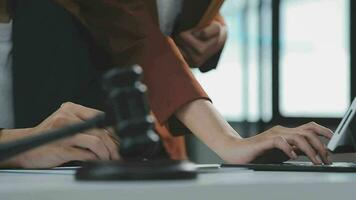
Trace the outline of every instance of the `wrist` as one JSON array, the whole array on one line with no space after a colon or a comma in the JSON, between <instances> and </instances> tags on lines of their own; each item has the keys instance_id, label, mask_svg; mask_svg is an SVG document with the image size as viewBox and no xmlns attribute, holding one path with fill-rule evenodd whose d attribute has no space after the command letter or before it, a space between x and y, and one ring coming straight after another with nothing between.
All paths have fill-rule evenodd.
<instances>
[{"instance_id":1,"label":"wrist","mask_svg":"<svg viewBox=\"0 0 356 200\"><path fill-rule=\"evenodd\" d=\"M226 160L226 158L227 152L228 152L233 149L235 149L240 146L245 142L245 139L235 136L226 136L222 137L217 141L215 146L210 148L218 155L224 160Z\"/></svg>"},{"instance_id":2,"label":"wrist","mask_svg":"<svg viewBox=\"0 0 356 200\"><path fill-rule=\"evenodd\" d=\"M0 132L0 144L3 143L9 142L23 138L29 135L31 129L29 128L27 129L2 129ZM0 162L0 167L11 168L23 168L21 160L22 158L22 154L19 155L15 156L7 160Z\"/></svg>"},{"instance_id":3,"label":"wrist","mask_svg":"<svg viewBox=\"0 0 356 200\"><path fill-rule=\"evenodd\" d=\"M184 106L181 110L177 112L177 117L202 141L210 148L216 153L220 156L224 153L224 150L227 145L231 146L235 143L242 141L241 137L238 134L226 121L218 112L209 101L203 100L196 100Z\"/></svg>"}]
</instances>

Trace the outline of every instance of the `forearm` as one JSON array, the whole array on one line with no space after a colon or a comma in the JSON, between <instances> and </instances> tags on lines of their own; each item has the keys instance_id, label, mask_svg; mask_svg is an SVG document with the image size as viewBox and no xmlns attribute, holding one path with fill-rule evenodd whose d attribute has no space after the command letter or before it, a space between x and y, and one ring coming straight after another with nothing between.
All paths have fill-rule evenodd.
<instances>
[{"instance_id":1,"label":"forearm","mask_svg":"<svg viewBox=\"0 0 356 200\"><path fill-rule=\"evenodd\" d=\"M30 128L26 128L28 129L4 129L0 131L0 144L6 142L12 141L14 140L23 138L27 136L30 131Z\"/></svg>"},{"instance_id":2,"label":"forearm","mask_svg":"<svg viewBox=\"0 0 356 200\"><path fill-rule=\"evenodd\" d=\"M223 146L227 143L232 140L241 139L237 132L232 128L213 106L211 102L203 99L200 100L196 100L187 104L177 111L176 114L177 118L184 124L202 141L218 154L222 153Z\"/></svg>"}]
</instances>

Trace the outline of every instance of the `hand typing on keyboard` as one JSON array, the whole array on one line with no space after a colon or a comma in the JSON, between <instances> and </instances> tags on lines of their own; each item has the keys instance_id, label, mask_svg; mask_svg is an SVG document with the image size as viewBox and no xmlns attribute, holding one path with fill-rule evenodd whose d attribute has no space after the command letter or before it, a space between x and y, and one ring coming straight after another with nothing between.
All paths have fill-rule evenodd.
<instances>
[{"instance_id":1,"label":"hand typing on keyboard","mask_svg":"<svg viewBox=\"0 0 356 200\"><path fill-rule=\"evenodd\" d=\"M295 159L298 157L297 153L303 153L316 165L327 164L331 164L329 153L325 144L320 141L319 135L328 139L332 138L333 132L329 129L312 122L295 128L289 128L280 126L276 126L264 132L253 137L236 140L230 140L222 148L224 152L222 157L228 164L245 164L253 162L257 158L262 156L267 152L273 149L279 149L291 159Z\"/></svg>"},{"instance_id":2,"label":"hand typing on keyboard","mask_svg":"<svg viewBox=\"0 0 356 200\"><path fill-rule=\"evenodd\" d=\"M329 129L324 127L317 124L317 123L312 122L295 128L288 128L280 126L277 126L262 133L258 135L251 139L261 143L262 149L263 152L272 147L277 148L281 150L292 158L294 159L298 156L296 152L301 152L305 154L313 163L318 165L323 164L331 164L329 153L326 146L321 141L318 136L321 136L330 139L334 133Z\"/></svg>"}]
</instances>

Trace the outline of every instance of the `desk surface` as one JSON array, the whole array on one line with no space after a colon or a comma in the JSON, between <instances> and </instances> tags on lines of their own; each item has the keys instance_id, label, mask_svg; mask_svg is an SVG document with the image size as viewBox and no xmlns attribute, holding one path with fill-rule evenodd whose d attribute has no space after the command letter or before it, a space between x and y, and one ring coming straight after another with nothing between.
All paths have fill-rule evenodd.
<instances>
[{"instance_id":1,"label":"desk surface","mask_svg":"<svg viewBox=\"0 0 356 200\"><path fill-rule=\"evenodd\" d=\"M213 171L209 173L200 174L198 179L189 181L114 182L79 182L75 180L73 175L74 171L67 170L62 173L51 174L20 172L12 172L0 171L0 200L24 199L45 200L56 200L73 199L78 200L117 199L143 199L148 200L167 199L171 200L194 199L202 199L206 200L213 199L272 199L276 200L281 199L318 199L322 200L329 199L338 200L355 199L356 195L356 173L324 173L292 172L256 172L249 170L230 169L226 170Z\"/></svg>"}]
</instances>

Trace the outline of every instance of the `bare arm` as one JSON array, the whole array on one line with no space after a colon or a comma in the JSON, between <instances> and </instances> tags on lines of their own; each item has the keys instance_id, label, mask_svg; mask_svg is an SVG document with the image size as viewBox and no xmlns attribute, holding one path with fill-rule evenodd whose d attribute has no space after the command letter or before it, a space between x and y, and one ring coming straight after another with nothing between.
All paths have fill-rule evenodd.
<instances>
[{"instance_id":1,"label":"bare arm","mask_svg":"<svg viewBox=\"0 0 356 200\"><path fill-rule=\"evenodd\" d=\"M275 148L281 149L287 155L294 160L297 156L294 149L298 149L304 152L314 164L330 163L328 152L325 146L317 136L322 136L328 138L332 137L332 131L315 123L312 122L296 128L289 128L277 126L253 137L244 139L228 124L210 102L206 100L196 100L179 109L176 115L194 134L215 152L224 160L229 163L237 163L241 164L251 162L266 151Z\"/></svg>"},{"instance_id":2,"label":"bare arm","mask_svg":"<svg viewBox=\"0 0 356 200\"><path fill-rule=\"evenodd\" d=\"M238 140L243 139L235 131L225 120L218 112L209 101L201 99L202 100L197 100L190 103L185 106L177 112L177 116L195 135L212 149L218 149L226 142L230 140Z\"/></svg>"}]
</instances>

